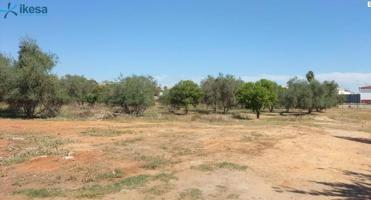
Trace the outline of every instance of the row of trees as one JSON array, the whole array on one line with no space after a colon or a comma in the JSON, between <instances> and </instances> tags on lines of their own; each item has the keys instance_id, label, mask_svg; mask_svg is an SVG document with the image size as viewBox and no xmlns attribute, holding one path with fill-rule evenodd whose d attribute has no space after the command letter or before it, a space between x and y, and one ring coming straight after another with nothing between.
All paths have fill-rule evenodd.
<instances>
[{"instance_id":1,"label":"row of trees","mask_svg":"<svg viewBox=\"0 0 371 200\"><path fill-rule=\"evenodd\" d=\"M34 40L26 39L21 41L19 47L18 58L14 59L0 54L0 100L8 103L11 108L31 118L37 116L55 116L63 104L74 103L81 105L87 104L104 103L108 105L118 107L123 112L135 115L141 114L149 107L155 104L155 96L159 97L159 103L169 107L172 111L182 109L187 113L190 107L204 104L215 112L219 109L225 114L231 109L244 107L255 112L258 119L262 110L266 109L272 112L276 108L284 108L288 111L293 108L298 109L307 109L309 113L314 110L319 111L334 106L338 103L337 86L336 82L320 82L315 79L313 72L308 72L306 80L294 78L288 82L287 87L283 87L272 81L264 79L254 82L245 82L230 75L220 74L216 77L210 76L201 81L200 86L192 81L188 80L179 82L170 89L165 88L162 90L151 76L141 76L119 77L116 81L106 82L100 84L94 80L88 79L82 76L74 75L66 75L60 78L51 73L52 68L56 65L58 59L55 55L43 52Z\"/></svg>"},{"instance_id":2,"label":"row of trees","mask_svg":"<svg viewBox=\"0 0 371 200\"><path fill-rule=\"evenodd\" d=\"M30 39L25 39L20 42L17 60L0 54L0 101L7 102L11 109L17 111L26 117L31 118L38 116L42 116L51 117L56 115L63 104L74 103L81 105L88 104L94 104L98 102L120 107L123 112L137 115L143 112L145 109L154 104L154 96L159 94L158 86L156 82L152 77L142 76L121 77L116 81L99 84L94 80L88 79L83 76L75 75L66 75L60 78L50 72L57 63L57 57L53 54L43 52L34 40Z\"/></svg>"},{"instance_id":3,"label":"row of trees","mask_svg":"<svg viewBox=\"0 0 371 200\"><path fill-rule=\"evenodd\" d=\"M230 75L225 75L221 74L217 77L209 76L201 82L200 86L191 81L181 81L170 89L166 89L160 99L161 103L168 106L173 109L177 109L184 107L186 114L190 106L195 106L201 103L205 104L207 107L211 107L215 113L219 107L225 113L235 107L243 107L251 110L256 113L258 119L262 110L266 109L271 112L276 108L286 108L287 113L291 109L307 109L310 114L313 110L320 111L337 105L339 101L339 97L337 93L337 89L338 85L333 81L326 81L322 83L318 81L314 78L314 73L310 71L307 75L307 80L298 79L296 77L288 81L287 87L283 87L272 81L266 79L262 79L256 82L245 82Z\"/></svg>"}]
</instances>

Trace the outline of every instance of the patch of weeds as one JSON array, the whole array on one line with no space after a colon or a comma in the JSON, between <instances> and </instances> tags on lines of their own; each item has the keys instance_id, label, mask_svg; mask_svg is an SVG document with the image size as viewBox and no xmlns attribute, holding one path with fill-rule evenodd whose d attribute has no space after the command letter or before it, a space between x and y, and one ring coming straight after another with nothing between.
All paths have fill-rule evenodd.
<instances>
[{"instance_id":1,"label":"patch of weeds","mask_svg":"<svg viewBox=\"0 0 371 200\"><path fill-rule=\"evenodd\" d=\"M226 162L220 162L222 163L217 163L216 166L218 168L222 168L226 169L235 170L242 171L247 169L247 166L239 165L234 163Z\"/></svg>"},{"instance_id":2,"label":"patch of weeds","mask_svg":"<svg viewBox=\"0 0 371 200\"><path fill-rule=\"evenodd\" d=\"M120 188L118 187L113 187L116 185L110 185L104 186L96 184L95 185L89 186L85 186L76 190L73 192L73 196L80 198L95 198L111 193L115 191L119 191Z\"/></svg>"},{"instance_id":3,"label":"patch of weeds","mask_svg":"<svg viewBox=\"0 0 371 200\"><path fill-rule=\"evenodd\" d=\"M257 132L253 132L251 133L250 133L247 135L242 136L240 140L242 142L250 142L258 139L264 136L262 133Z\"/></svg>"},{"instance_id":4,"label":"patch of weeds","mask_svg":"<svg viewBox=\"0 0 371 200\"><path fill-rule=\"evenodd\" d=\"M121 130L117 130L112 128L105 129L95 128L90 128L85 131L81 132L82 135L87 136L104 137L110 137L119 136L125 134L133 134L134 132L135 131L129 130L124 130L126 131Z\"/></svg>"},{"instance_id":5,"label":"patch of weeds","mask_svg":"<svg viewBox=\"0 0 371 200\"><path fill-rule=\"evenodd\" d=\"M182 200L186 199L193 200L198 200L203 199L202 195L202 191L200 189L196 188L190 188L185 190L179 194L179 199Z\"/></svg>"},{"instance_id":6,"label":"patch of weeds","mask_svg":"<svg viewBox=\"0 0 371 200\"><path fill-rule=\"evenodd\" d=\"M197 166L192 166L191 169L195 169L206 172L211 171L213 171L217 169L224 169L235 170L242 171L247 169L247 166L239 165L234 163L226 162L225 161L223 162L211 164L201 164Z\"/></svg>"},{"instance_id":7,"label":"patch of weeds","mask_svg":"<svg viewBox=\"0 0 371 200\"><path fill-rule=\"evenodd\" d=\"M96 178L101 179L110 179L121 178L125 176L125 173L120 169L115 169L110 172L108 172L98 175L98 177Z\"/></svg>"},{"instance_id":8,"label":"patch of weeds","mask_svg":"<svg viewBox=\"0 0 371 200\"><path fill-rule=\"evenodd\" d=\"M149 180L150 176L148 175L137 175L139 176L134 176L126 178L116 184L119 184L121 186L127 187L131 189L142 185Z\"/></svg>"},{"instance_id":9,"label":"patch of weeds","mask_svg":"<svg viewBox=\"0 0 371 200\"><path fill-rule=\"evenodd\" d=\"M159 174L152 176L152 178L150 179L155 180L159 180L164 182L168 182L172 180L178 180L178 178L176 176L175 177L173 173L159 173Z\"/></svg>"},{"instance_id":10,"label":"patch of weeds","mask_svg":"<svg viewBox=\"0 0 371 200\"><path fill-rule=\"evenodd\" d=\"M72 176L68 177L74 179L72 178L80 179L81 182L86 183L94 182L97 180L97 176L98 172L99 172L98 167L93 165L94 166L82 167L77 167L72 169L72 174L77 174L80 176L76 177L70 177Z\"/></svg>"},{"instance_id":11,"label":"patch of weeds","mask_svg":"<svg viewBox=\"0 0 371 200\"><path fill-rule=\"evenodd\" d=\"M133 189L141 186L151 179L149 175L137 175L139 176L134 176L123 179L115 183L104 185L96 184L75 189L63 190L57 188L39 189L27 189L18 191L13 194L20 194L25 195L28 197L35 198L58 197L63 197L80 198L94 198L101 197L107 194L118 192L124 188Z\"/></svg>"},{"instance_id":12,"label":"patch of weeds","mask_svg":"<svg viewBox=\"0 0 371 200\"><path fill-rule=\"evenodd\" d=\"M216 185L216 190L217 188L218 192L225 193L228 189L226 186L222 185Z\"/></svg>"},{"instance_id":13,"label":"patch of weeds","mask_svg":"<svg viewBox=\"0 0 371 200\"><path fill-rule=\"evenodd\" d=\"M181 156L186 155L190 155L196 152L196 150L194 150L177 145L175 146L171 146L163 144L163 145L160 146L160 148L172 154Z\"/></svg>"},{"instance_id":14,"label":"patch of weeds","mask_svg":"<svg viewBox=\"0 0 371 200\"><path fill-rule=\"evenodd\" d=\"M47 189L43 188L41 189L26 189L15 192L14 194L21 194L26 196L30 198L39 198L56 197L61 197L65 196L62 190L57 188L49 188Z\"/></svg>"},{"instance_id":15,"label":"patch of weeds","mask_svg":"<svg viewBox=\"0 0 371 200\"><path fill-rule=\"evenodd\" d=\"M60 147L66 143L72 142L70 140L64 140L60 139L50 136L29 136L21 140L17 140L17 144L7 147L12 154L12 156L5 158L0 158L0 165L10 165L20 163L29 160L33 157L39 156L62 155L67 155L68 151Z\"/></svg>"},{"instance_id":16,"label":"patch of weeds","mask_svg":"<svg viewBox=\"0 0 371 200\"><path fill-rule=\"evenodd\" d=\"M124 146L126 146L133 143L143 140L143 138L139 137L137 138L130 139L124 140L122 140L115 142L115 145Z\"/></svg>"},{"instance_id":17,"label":"patch of weeds","mask_svg":"<svg viewBox=\"0 0 371 200\"><path fill-rule=\"evenodd\" d=\"M227 197L227 199L239 199L239 196L241 195L237 194L229 194Z\"/></svg>"},{"instance_id":18,"label":"patch of weeds","mask_svg":"<svg viewBox=\"0 0 371 200\"><path fill-rule=\"evenodd\" d=\"M214 170L214 166L210 164L201 164L197 166L192 166L191 169L195 169L206 172L208 171L212 171Z\"/></svg>"},{"instance_id":19,"label":"patch of weeds","mask_svg":"<svg viewBox=\"0 0 371 200\"><path fill-rule=\"evenodd\" d=\"M144 191L144 192L159 196L160 195L162 195L168 192L173 189L173 186L170 184L167 183L165 184L156 185Z\"/></svg>"},{"instance_id":20,"label":"patch of weeds","mask_svg":"<svg viewBox=\"0 0 371 200\"><path fill-rule=\"evenodd\" d=\"M192 150L188 148L182 147L176 146L178 147L174 147L175 155L181 155L179 156L185 155L189 155L195 153L195 151L192 151Z\"/></svg>"},{"instance_id":21,"label":"patch of weeds","mask_svg":"<svg viewBox=\"0 0 371 200\"><path fill-rule=\"evenodd\" d=\"M149 180L150 180L150 176L148 175L137 175L139 176L134 176L126 178L118 182L106 185L102 185L96 184L91 186L87 186L74 190L70 191L72 192L72 196L80 198L95 198L103 196L111 193L118 192L124 188L131 189L142 186L144 184Z\"/></svg>"},{"instance_id":22,"label":"patch of weeds","mask_svg":"<svg viewBox=\"0 0 371 200\"><path fill-rule=\"evenodd\" d=\"M140 160L145 162L141 167L145 169L155 169L163 166L169 163L169 161L161 157L157 156L140 156Z\"/></svg>"}]
</instances>

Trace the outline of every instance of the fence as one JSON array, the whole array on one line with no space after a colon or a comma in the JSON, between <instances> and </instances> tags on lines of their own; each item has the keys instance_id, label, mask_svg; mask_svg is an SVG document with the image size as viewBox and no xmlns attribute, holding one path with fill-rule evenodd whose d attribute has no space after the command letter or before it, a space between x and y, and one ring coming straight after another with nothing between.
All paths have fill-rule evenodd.
<instances>
[{"instance_id":1,"label":"fence","mask_svg":"<svg viewBox=\"0 0 371 200\"><path fill-rule=\"evenodd\" d=\"M340 108L345 108L360 109L371 109L371 104L354 103L353 103L344 103L344 104L337 106Z\"/></svg>"}]
</instances>

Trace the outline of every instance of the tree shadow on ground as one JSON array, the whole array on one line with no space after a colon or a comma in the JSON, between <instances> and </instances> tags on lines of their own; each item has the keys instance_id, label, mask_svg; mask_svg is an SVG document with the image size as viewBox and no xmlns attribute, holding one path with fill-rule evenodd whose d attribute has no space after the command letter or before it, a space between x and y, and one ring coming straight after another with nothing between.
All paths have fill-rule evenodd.
<instances>
[{"instance_id":1,"label":"tree shadow on ground","mask_svg":"<svg viewBox=\"0 0 371 200\"><path fill-rule=\"evenodd\" d=\"M309 191L288 187L272 187L277 192L285 192L283 191L306 195L317 196L321 196L334 197L335 199L356 200L362 200L371 199L371 171L368 171L367 174L363 173L349 171L345 170L343 174L348 176L351 178L351 182L329 182L311 181L311 182L325 187L325 189L319 190L309 190Z\"/></svg>"},{"instance_id":2,"label":"tree shadow on ground","mask_svg":"<svg viewBox=\"0 0 371 200\"><path fill-rule=\"evenodd\" d=\"M352 137L340 136L333 136L337 138L344 139L357 142L368 144L371 144L371 139L365 138L356 138Z\"/></svg>"},{"instance_id":3,"label":"tree shadow on ground","mask_svg":"<svg viewBox=\"0 0 371 200\"><path fill-rule=\"evenodd\" d=\"M20 114L20 113L13 109L5 108L7 109L0 109L0 118L21 118L21 119L25 118L25 116Z\"/></svg>"},{"instance_id":4,"label":"tree shadow on ground","mask_svg":"<svg viewBox=\"0 0 371 200\"><path fill-rule=\"evenodd\" d=\"M295 112L291 111L289 112L283 111L278 113L282 116L294 116L296 117L308 115L317 115L317 113L311 112L313 113L303 112Z\"/></svg>"}]
</instances>

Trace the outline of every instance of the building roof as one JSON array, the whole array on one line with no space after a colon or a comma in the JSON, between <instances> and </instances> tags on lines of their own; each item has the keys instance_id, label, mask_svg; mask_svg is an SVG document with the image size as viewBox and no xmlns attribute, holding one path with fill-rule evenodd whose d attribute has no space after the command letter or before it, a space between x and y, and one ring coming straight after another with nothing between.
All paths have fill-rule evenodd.
<instances>
[{"instance_id":1,"label":"building roof","mask_svg":"<svg viewBox=\"0 0 371 200\"><path fill-rule=\"evenodd\" d=\"M359 87L359 89L371 89L371 86L365 86L363 87Z\"/></svg>"}]
</instances>

